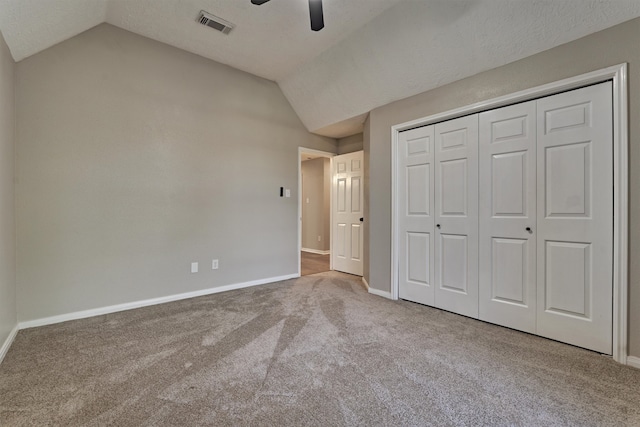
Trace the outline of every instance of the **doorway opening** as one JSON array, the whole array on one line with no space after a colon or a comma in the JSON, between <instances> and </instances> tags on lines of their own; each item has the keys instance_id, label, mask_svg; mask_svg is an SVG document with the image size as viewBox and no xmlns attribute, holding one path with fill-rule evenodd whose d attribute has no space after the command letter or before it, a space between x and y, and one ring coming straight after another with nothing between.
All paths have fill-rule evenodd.
<instances>
[{"instance_id":1,"label":"doorway opening","mask_svg":"<svg viewBox=\"0 0 640 427\"><path fill-rule=\"evenodd\" d=\"M299 275L304 276L332 270L331 259L331 208L332 158L336 154L300 147L298 163L299 173L298 188L299 212L298 237Z\"/></svg>"}]
</instances>

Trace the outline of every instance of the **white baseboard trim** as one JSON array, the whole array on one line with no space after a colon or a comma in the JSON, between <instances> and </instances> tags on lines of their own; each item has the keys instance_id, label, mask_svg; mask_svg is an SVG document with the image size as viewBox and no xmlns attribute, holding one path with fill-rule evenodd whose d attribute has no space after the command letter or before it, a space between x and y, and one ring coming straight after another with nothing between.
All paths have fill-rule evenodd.
<instances>
[{"instance_id":1,"label":"white baseboard trim","mask_svg":"<svg viewBox=\"0 0 640 427\"><path fill-rule=\"evenodd\" d=\"M362 280L362 282L366 288L367 290L368 292L370 288L368 283L364 277L363 275Z\"/></svg>"},{"instance_id":2,"label":"white baseboard trim","mask_svg":"<svg viewBox=\"0 0 640 427\"><path fill-rule=\"evenodd\" d=\"M383 297L388 299L392 299L392 296L390 292L384 291L379 290L371 287L369 287L368 290L369 293L375 295Z\"/></svg>"},{"instance_id":3,"label":"white baseboard trim","mask_svg":"<svg viewBox=\"0 0 640 427\"><path fill-rule=\"evenodd\" d=\"M627 356L627 365L628 365L635 368L640 369L640 357L631 356Z\"/></svg>"},{"instance_id":4,"label":"white baseboard trim","mask_svg":"<svg viewBox=\"0 0 640 427\"><path fill-rule=\"evenodd\" d=\"M107 314L165 303L202 296L266 284L287 280L300 277L298 273L288 275L268 278L239 283L168 296L126 303L93 309L81 311L60 315L20 322L18 326L19 329L25 329L48 325Z\"/></svg>"},{"instance_id":5,"label":"white baseboard trim","mask_svg":"<svg viewBox=\"0 0 640 427\"><path fill-rule=\"evenodd\" d=\"M8 351L12 344L16 336L19 329L19 325L16 325L0 348L0 364L1 364Z\"/></svg>"},{"instance_id":6,"label":"white baseboard trim","mask_svg":"<svg viewBox=\"0 0 640 427\"><path fill-rule=\"evenodd\" d=\"M328 255L330 254L330 250L320 250L305 248L301 248L301 251L311 253L322 255Z\"/></svg>"}]
</instances>

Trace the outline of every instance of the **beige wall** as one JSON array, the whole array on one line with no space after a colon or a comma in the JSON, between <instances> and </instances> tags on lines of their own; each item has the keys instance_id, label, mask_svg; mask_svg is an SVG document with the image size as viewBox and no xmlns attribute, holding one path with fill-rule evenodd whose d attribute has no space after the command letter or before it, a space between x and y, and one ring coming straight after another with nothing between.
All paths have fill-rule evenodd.
<instances>
[{"instance_id":1,"label":"beige wall","mask_svg":"<svg viewBox=\"0 0 640 427\"><path fill-rule=\"evenodd\" d=\"M302 248L323 251L329 250L330 213L328 208L330 204L327 190L330 188L330 177L328 167L330 162L328 158L317 158L315 159L303 161L301 166L302 182Z\"/></svg>"},{"instance_id":2,"label":"beige wall","mask_svg":"<svg viewBox=\"0 0 640 427\"><path fill-rule=\"evenodd\" d=\"M336 140L309 135L275 83L105 24L17 63L17 278L19 319L23 321L259 279L297 273L297 212L298 146L336 153ZM291 189L291 198L279 198L279 187ZM200 261L200 273L190 274L190 262ZM211 271L211 259L219 259L220 270Z\"/></svg>"},{"instance_id":3,"label":"beige wall","mask_svg":"<svg viewBox=\"0 0 640 427\"><path fill-rule=\"evenodd\" d=\"M14 86L14 69L15 65L3 38L0 33L0 348L4 343L17 324L15 279L16 275L15 259L14 184L14 143L15 139Z\"/></svg>"},{"instance_id":4,"label":"beige wall","mask_svg":"<svg viewBox=\"0 0 640 427\"><path fill-rule=\"evenodd\" d=\"M640 50L637 45L640 38L640 18L507 65L474 76L410 98L395 102L374 110L370 114L370 140L365 142L365 147L369 146L369 212L370 227L369 254L369 284L378 290L389 291L391 270L390 254L391 242L391 166L390 129L393 125L420 118L496 97L625 62L629 63L630 163L630 321L630 355L640 356L640 187L640 104Z\"/></svg>"},{"instance_id":5,"label":"beige wall","mask_svg":"<svg viewBox=\"0 0 640 427\"><path fill-rule=\"evenodd\" d=\"M363 133L359 133L348 137L338 139L338 154L345 154L364 150L363 149Z\"/></svg>"}]
</instances>

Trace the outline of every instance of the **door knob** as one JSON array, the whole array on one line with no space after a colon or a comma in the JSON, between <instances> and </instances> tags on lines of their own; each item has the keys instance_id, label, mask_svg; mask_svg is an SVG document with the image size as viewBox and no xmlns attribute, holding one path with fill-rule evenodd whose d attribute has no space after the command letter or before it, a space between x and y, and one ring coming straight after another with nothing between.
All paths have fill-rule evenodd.
<instances>
[{"instance_id":1,"label":"door knob","mask_svg":"<svg viewBox=\"0 0 640 427\"><path fill-rule=\"evenodd\" d=\"M532 231L531 227L526 227L526 231L528 232L532 232Z\"/></svg>"},{"instance_id":2,"label":"door knob","mask_svg":"<svg viewBox=\"0 0 640 427\"><path fill-rule=\"evenodd\" d=\"M363 222L364 220L364 219L362 216L359 220L361 221L359 222Z\"/></svg>"},{"instance_id":3,"label":"door knob","mask_svg":"<svg viewBox=\"0 0 640 427\"><path fill-rule=\"evenodd\" d=\"M442 227L440 226L442 225L438 224L435 226L439 229Z\"/></svg>"}]
</instances>

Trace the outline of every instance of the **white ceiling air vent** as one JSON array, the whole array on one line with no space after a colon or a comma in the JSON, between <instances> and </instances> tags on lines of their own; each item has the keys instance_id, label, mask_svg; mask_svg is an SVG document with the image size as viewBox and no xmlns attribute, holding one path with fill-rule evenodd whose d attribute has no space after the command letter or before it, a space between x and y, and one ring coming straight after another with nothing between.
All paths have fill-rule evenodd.
<instances>
[{"instance_id":1,"label":"white ceiling air vent","mask_svg":"<svg viewBox=\"0 0 640 427\"><path fill-rule=\"evenodd\" d=\"M215 16L204 11L200 11L197 21L201 24L209 27L221 32L226 35L230 33L235 26L235 25L221 18Z\"/></svg>"}]
</instances>

